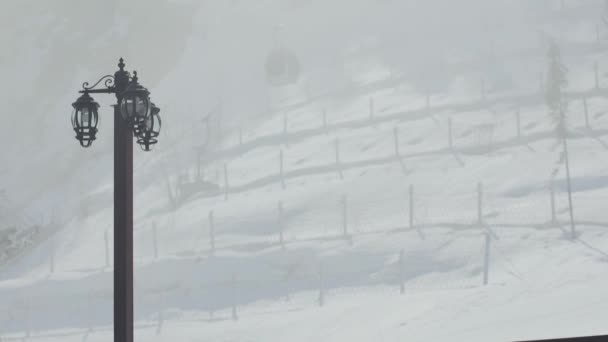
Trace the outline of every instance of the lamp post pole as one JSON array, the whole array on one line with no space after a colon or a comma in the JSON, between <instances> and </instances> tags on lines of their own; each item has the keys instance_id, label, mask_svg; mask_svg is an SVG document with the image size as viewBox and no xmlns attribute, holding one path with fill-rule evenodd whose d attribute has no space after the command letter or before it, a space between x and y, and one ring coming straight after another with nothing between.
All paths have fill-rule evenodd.
<instances>
[{"instance_id":1,"label":"lamp post pole","mask_svg":"<svg viewBox=\"0 0 608 342\"><path fill-rule=\"evenodd\" d=\"M114 305L114 342L133 342L134 337L133 324L134 319L133 312L133 132L123 118L120 109L121 97L128 84L129 78L127 73L123 70L124 66L121 60L119 64L120 70L115 73L115 80L117 103L114 107Z\"/></svg>"},{"instance_id":2,"label":"lamp post pole","mask_svg":"<svg viewBox=\"0 0 608 342\"><path fill-rule=\"evenodd\" d=\"M116 96L117 102L114 106L114 283L114 342L134 342L133 289L133 138L136 137L137 141L145 151L149 151L152 146L157 143L157 138L160 132L161 121L159 115L160 109L150 101L149 92L139 84L136 71L132 76L124 69L125 65L121 57L118 65L119 69L114 75L104 76L92 86L87 83L83 84L82 96L73 105L72 124L77 138L83 147L89 147L96 138L99 106L89 94L95 93L112 94ZM105 87L95 88L104 80Z\"/></svg>"}]
</instances>

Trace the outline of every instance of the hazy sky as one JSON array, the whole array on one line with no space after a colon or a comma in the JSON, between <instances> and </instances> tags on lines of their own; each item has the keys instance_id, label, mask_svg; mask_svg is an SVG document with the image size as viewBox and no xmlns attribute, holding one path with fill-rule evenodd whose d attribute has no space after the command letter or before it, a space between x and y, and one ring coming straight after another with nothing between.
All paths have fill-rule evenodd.
<instances>
[{"instance_id":1,"label":"hazy sky","mask_svg":"<svg viewBox=\"0 0 608 342\"><path fill-rule=\"evenodd\" d=\"M376 0L222 0L192 1L142 0L93 2L70 0L39 1L31 0L8 0L0 4L0 72L4 78L0 85L3 107L0 119L0 143L7 148L0 167L0 172L15 178L26 174L10 171L10 163L23 162L24 153L43 158L32 160L29 169L36 170L44 163L45 175L33 173L31 190L37 192L47 180L58 178L65 181L66 167L79 163L79 156L84 156L74 140L69 121L71 106L83 81L94 82L101 76L115 72L118 57L125 57L128 70L139 70L141 80L152 92L153 99L163 108L167 125L186 126L199 121L222 100L226 116L226 128L254 124L256 117L267 112L273 89L267 85L264 73L265 58L276 40L290 49L298 56L302 69L302 83L311 93L320 93L359 82L366 68L383 68L405 78L415 91L443 92L448 90L455 74L475 64L477 69L481 66L489 88L516 87L514 73L524 73L533 81L542 64L544 32L561 39L565 37L558 26L546 24L556 15L546 9L559 5L558 1L467 0L463 1L441 0L418 1ZM102 107L100 140L96 143L97 153L109 152L111 145L110 97L96 96ZM519 56L511 65L505 65L500 58L506 54ZM589 26L566 34L579 34L596 24L590 20ZM50 160L63 161L48 165Z\"/></svg>"}]
</instances>

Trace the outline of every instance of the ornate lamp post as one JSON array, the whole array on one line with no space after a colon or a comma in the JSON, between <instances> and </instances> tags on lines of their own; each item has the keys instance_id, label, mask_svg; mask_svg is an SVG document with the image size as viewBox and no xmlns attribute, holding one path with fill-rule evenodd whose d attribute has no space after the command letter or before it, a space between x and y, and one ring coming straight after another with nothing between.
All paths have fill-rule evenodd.
<instances>
[{"instance_id":1,"label":"ornate lamp post","mask_svg":"<svg viewBox=\"0 0 608 342\"><path fill-rule=\"evenodd\" d=\"M90 95L94 93L115 94L117 101L114 110L114 342L133 342L133 336L133 143L133 136L144 150L148 151L156 143L160 132L161 122L159 114L160 110L150 100L148 90L139 84L136 72L130 73L124 70L125 63L121 57L118 64L119 70L113 75L104 76L92 86L85 82L81 91L82 95L72 104L74 108L72 123L77 139L83 147L90 147L96 137L99 105ZM103 86L96 88L103 81Z\"/></svg>"}]
</instances>

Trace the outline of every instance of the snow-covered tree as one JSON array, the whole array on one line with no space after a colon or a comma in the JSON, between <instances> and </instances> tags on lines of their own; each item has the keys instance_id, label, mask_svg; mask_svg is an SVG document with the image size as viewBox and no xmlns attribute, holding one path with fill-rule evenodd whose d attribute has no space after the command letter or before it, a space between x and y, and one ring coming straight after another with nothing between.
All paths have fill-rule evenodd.
<instances>
[{"instance_id":1,"label":"snow-covered tree","mask_svg":"<svg viewBox=\"0 0 608 342\"><path fill-rule=\"evenodd\" d=\"M567 137L566 118L565 113L567 109L567 104L563 90L567 85L567 69L562 62L561 55L559 48L555 42L551 41L549 44L548 55L548 66L545 99L552 119L555 125L555 133L558 140L563 145L563 150L555 168L552 173L552 177L555 177L559 171L559 165L565 164L567 186L572 239L576 237L573 210L571 191L571 185Z\"/></svg>"},{"instance_id":2,"label":"snow-covered tree","mask_svg":"<svg viewBox=\"0 0 608 342\"><path fill-rule=\"evenodd\" d=\"M548 55L549 63L547 75L545 99L550 112L556 123L558 128L563 120L563 113L565 109L566 102L563 93L563 88L567 86L567 69L562 62L560 49L555 42L551 41L549 46Z\"/></svg>"}]
</instances>

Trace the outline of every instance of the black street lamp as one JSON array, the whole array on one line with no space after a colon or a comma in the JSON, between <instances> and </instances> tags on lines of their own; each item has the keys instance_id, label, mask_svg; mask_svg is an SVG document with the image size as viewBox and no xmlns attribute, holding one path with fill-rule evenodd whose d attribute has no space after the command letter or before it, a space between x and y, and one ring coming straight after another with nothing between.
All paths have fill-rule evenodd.
<instances>
[{"instance_id":1,"label":"black street lamp","mask_svg":"<svg viewBox=\"0 0 608 342\"><path fill-rule=\"evenodd\" d=\"M73 103L74 111L72 117L72 124L76 133L76 137L80 142L81 146L85 147L89 147L96 138L98 119L98 113L97 111L99 106L86 91L82 96L78 98L76 102Z\"/></svg>"},{"instance_id":2,"label":"black street lamp","mask_svg":"<svg viewBox=\"0 0 608 342\"><path fill-rule=\"evenodd\" d=\"M159 114L161 110L150 101L148 90L139 84L136 71L132 76L124 69L125 63L121 57L118 64L119 70L113 75L105 75L92 86L85 82L81 91L82 95L73 104L72 126L82 147L89 147L96 138L99 104L89 95L95 93L115 94L118 102L114 106L114 342L133 342L133 148L133 136L146 152L155 144L160 133L161 122ZM104 87L95 88L104 80Z\"/></svg>"}]
</instances>

